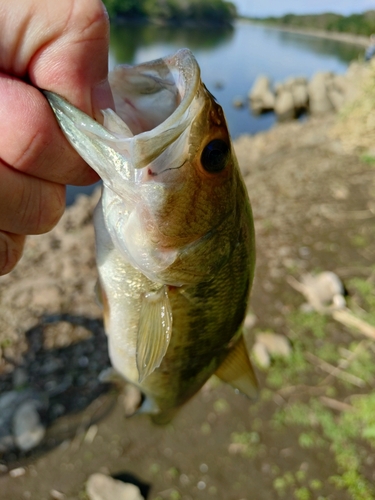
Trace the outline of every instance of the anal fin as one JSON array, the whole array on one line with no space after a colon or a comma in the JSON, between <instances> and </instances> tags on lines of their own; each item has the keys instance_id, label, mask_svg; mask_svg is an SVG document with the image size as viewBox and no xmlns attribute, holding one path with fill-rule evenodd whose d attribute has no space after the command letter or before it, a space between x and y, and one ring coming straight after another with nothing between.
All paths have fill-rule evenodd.
<instances>
[{"instance_id":1,"label":"anal fin","mask_svg":"<svg viewBox=\"0 0 375 500\"><path fill-rule=\"evenodd\" d=\"M157 368L159 367L166 352L170 341L172 329L172 312L166 286L163 286L160 290L145 294L142 299L139 324L138 326L137 347L136 359L139 376L139 382L141 382Z\"/></svg>"},{"instance_id":2,"label":"anal fin","mask_svg":"<svg viewBox=\"0 0 375 500\"><path fill-rule=\"evenodd\" d=\"M227 356L217 370L215 374L222 380L252 399L256 399L258 396L258 386L255 374L249 358L248 352L244 340L242 333L235 346L230 351Z\"/></svg>"}]
</instances>

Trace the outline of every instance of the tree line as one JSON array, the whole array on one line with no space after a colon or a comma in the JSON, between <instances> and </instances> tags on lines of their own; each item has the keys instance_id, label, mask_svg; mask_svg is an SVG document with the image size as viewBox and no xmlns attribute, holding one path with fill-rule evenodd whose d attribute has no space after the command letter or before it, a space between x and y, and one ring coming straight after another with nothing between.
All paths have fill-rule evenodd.
<instances>
[{"instance_id":1,"label":"tree line","mask_svg":"<svg viewBox=\"0 0 375 500\"><path fill-rule=\"evenodd\" d=\"M369 36L375 32L375 10L371 10L366 12L358 14L353 14L348 16L332 13L328 13L313 15L304 15L288 14L280 17L250 18L255 21L286 27L308 29L316 29L329 31L349 33L359 35Z\"/></svg>"},{"instance_id":2,"label":"tree line","mask_svg":"<svg viewBox=\"0 0 375 500\"><path fill-rule=\"evenodd\" d=\"M231 2L223 0L122 0L104 0L110 18L115 19L133 19L154 20L170 23L199 22L225 24L232 23L237 14L236 6Z\"/></svg>"}]
</instances>

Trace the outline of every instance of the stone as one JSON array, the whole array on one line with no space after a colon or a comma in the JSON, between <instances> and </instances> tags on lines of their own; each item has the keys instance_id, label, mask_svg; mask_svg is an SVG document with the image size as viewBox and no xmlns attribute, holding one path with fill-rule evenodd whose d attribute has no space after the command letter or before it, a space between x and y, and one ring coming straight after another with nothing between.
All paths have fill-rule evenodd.
<instances>
[{"instance_id":1,"label":"stone","mask_svg":"<svg viewBox=\"0 0 375 500\"><path fill-rule=\"evenodd\" d=\"M11 449L14 445L14 441L12 432L11 427L11 421L12 417L17 405L18 401L18 393L15 391L4 392L0 397L0 453L3 453Z\"/></svg>"},{"instance_id":2,"label":"stone","mask_svg":"<svg viewBox=\"0 0 375 500\"><path fill-rule=\"evenodd\" d=\"M20 467L13 469L9 471L9 475L13 478L21 477L22 476L26 474L26 469L23 467Z\"/></svg>"},{"instance_id":3,"label":"stone","mask_svg":"<svg viewBox=\"0 0 375 500\"><path fill-rule=\"evenodd\" d=\"M342 94L345 94L347 89L348 84L347 77L344 75L335 75L332 80L331 88L335 89L336 90Z\"/></svg>"},{"instance_id":4,"label":"stone","mask_svg":"<svg viewBox=\"0 0 375 500\"><path fill-rule=\"evenodd\" d=\"M50 495L51 499L56 500L65 500L66 498L66 496L58 490L53 489L50 491Z\"/></svg>"},{"instance_id":5,"label":"stone","mask_svg":"<svg viewBox=\"0 0 375 500\"><path fill-rule=\"evenodd\" d=\"M42 425L39 414L37 410L38 402L30 399L25 401L20 405L18 407L13 417L13 430L15 442L19 449L23 451L28 451L36 447L43 439L46 431L44 426Z\"/></svg>"},{"instance_id":6,"label":"stone","mask_svg":"<svg viewBox=\"0 0 375 500\"><path fill-rule=\"evenodd\" d=\"M257 321L257 317L252 313L248 313L245 318L244 323L244 329L247 331L252 329L256 323Z\"/></svg>"},{"instance_id":7,"label":"stone","mask_svg":"<svg viewBox=\"0 0 375 500\"><path fill-rule=\"evenodd\" d=\"M283 335L278 334L270 332L265 332L257 334L257 342L259 342L265 346L268 352L271 357L289 357L292 352L291 344L287 337Z\"/></svg>"},{"instance_id":8,"label":"stone","mask_svg":"<svg viewBox=\"0 0 375 500\"><path fill-rule=\"evenodd\" d=\"M238 108L243 108L245 104L244 99L243 100L242 96L236 96L235 98L234 96L232 103L234 107L240 109Z\"/></svg>"},{"instance_id":9,"label":"stone","mask_svg":"<svg viewBox=\"0 0 375 500\"><path fill-rule=\"evenodd\" d=\"M342 93L335 89L332 89L328 90L328 97L335 111L339 111L343 105L345 101L344 95Z\"/></svg>"},{"instance_id":10,"label":"stone","mask_svg":"<svg viewBox=\"0 0 375 500\"><path fill-rule=\"evenodd\" d=\"M262 368L266 369L270 366L271 360L271 358L266 347L263 343L259 342L255 342L255 343L252 349L252 354L255 359L256 363Z\"/></svg>"},{"instance_id":11,"label":"stone","mask_svg":"<svg viewBox=\"0 0 375 500\"><path fill-rule=\"evenodd\" d=\"M295 109L293 96L291 90L284 89L277 95L274 108L276 114L279 121L286 121L291 120L295 118Z\"/></svg>"},{"instance_id":12,"label":"stone","mask_svg":"<svg viewBox=\"0 0 375 500\"><path fill-rule=\"evenodd\" d=\"M123 481L116 480L111 477L101 473L95 473L90 476L86 484L86 491L90 500L144 500L143 496L141 495L138 487L132 484L121 482Z\"/></svg>"},{"instance_id":13,"label":"stone","mask_svg":"<svg viewBox=\"0 0 375 500\"><path fill-rule=\"evenodd\" d=\"M329 85L332 74L323 72L318 72L312 78L308 85L309 99L309 108L311 114L321 115L333 111L334 108L328 96L327 85Z\"/></svg>"},{"instance_id":14,"label":"stone","mask_svg":"<svg viewBox=\"0 0 375 500\"><path fill-rule=\"evenodd\" d=\"M23 404L23 402L32 396L32 392L28 389L24 390L18 391L7 391L0 395L0 453L3 453L11 451L16 447L13 430L13 418L19 406Z\"/></svg>"},{"instance_id":15,"label":"stone","mask_svg":"<svg viewBox=\"0 0 375 500\"><path fill-rule=\"evenodd\" d=\"M304 294L309 303L313 306L314 309L319 311L328 306L342 304L342 300L337 296L343 297L344 293L344 287L339 277L334 273L329 271L325 271L315 276L308 274L304 275L301 280Z\"/></svg>"},{"instance_id":16,"label":"stone","mask_svg":"<svg viewBox=\"0 0 375 500\"><path fill-rule=\"evenodd\" d=\"M329 313L336 310L343 309L346 307L346 303L344 295L345 292L344 287L340 279L335 273L329 271L325 271L317 275L313 275L309 273L303 275L300 282L291 277L286 278L290 285L304 295L308 302L309 307L305 306L305 310L307 311L312 309L321 313Z\"/></svg>"},{"instance_id":17,"label":"stone","mask_svg":"<svg viewBox=\"0 0 375 500\"><path fill-rule=\"evenodd\" d=\"M250 103L251 108L254 113L261 113L266 111L273 110L275 103L275 97L273 92L271 91L269 78L261 74L256 80L252 88L249 93L249 97Z\"/></svg>"},{"instance_id":18,"label":"stone","mask_svg":"<svg viewBox=\"0 0 375 500\"><path fill-rule=\"evenodd\" d=\"M308 105L309 97L308 93L307 86L306 84L302 84L298 83L293 86L291 90L295 107L297 111L300 111L306 109Z\"/></svg>"}]
</instances>

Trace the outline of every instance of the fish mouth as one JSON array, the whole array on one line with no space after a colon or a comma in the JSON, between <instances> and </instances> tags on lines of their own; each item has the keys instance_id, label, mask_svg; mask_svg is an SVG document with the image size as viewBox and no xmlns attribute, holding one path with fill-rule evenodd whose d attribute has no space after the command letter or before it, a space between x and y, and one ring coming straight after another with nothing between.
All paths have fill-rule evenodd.
<instances>
[{"instance_id":1,"label":"fish mouth","mask_svg":"<svg viewBox=\"0 0 375 500\"><path fill-rule=\"evenodd\" d=\"M165 163L159 159L169 146L173 143L173 154L167 155L177 159L178 155L176 148L181 152L187 143L186 136L201 104L196 97L201 84L199 67L193 53L188 49L181 49L173 55L135 66L120 66L109 75L111 89L114 96L116 112L112 110L102 110L104 117L103 126L58 95L48 91L44 92L64 133L72 145L85 160L99 175L109 187L114 186L113 177L115 169L122 180L135 181L139 178L136 171L148 166L152 163L151 178L165 171ZM173 161L167 169L181 167L181 159L174 165Z\"/></svg>"},{"instance_id":2,"label":"fish mouth","mask_svg":"<svg viewBox=\"0 0 375 500\"><path fill-rule=\"evenodd\" d=\"M118 66L109 76L110 85L114 96L116 112L127 125L134 134L132 153L134 168L141 169L148 165L180 137L183 132L187 130L196 113L195 98L201 82L200 77L200 69L194 56L189 49L181 49L173 55L135 66Z\"/></svg>"},{"instance_id":3,"label":"fish mouth","mask_svg":"<svg viewBox=\"0 0 375 500\"><path fill-rule=\"evenodd\" d=\"M162 132L161 128L170 128L182 120L195 95L200 82L200 69L190 49L181 49L173 55L145 63L133 66L129 65L118 65L109 75L109 81L115 103L115 111L129 127L133 134L137 135L151 130L157 134Z\"/></svg>"}]
</instances>

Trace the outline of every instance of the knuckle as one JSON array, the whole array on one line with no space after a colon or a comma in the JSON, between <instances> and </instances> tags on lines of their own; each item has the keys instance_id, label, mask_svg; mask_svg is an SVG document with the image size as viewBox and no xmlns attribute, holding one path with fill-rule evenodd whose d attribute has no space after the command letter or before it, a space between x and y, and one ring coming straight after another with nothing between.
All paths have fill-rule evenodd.
<instances>
[{"instance_id":1,"label":"knuckle","mask_svg":"<svg viewBox=\"0 0 375 500\"><path fill-rule=\"evenodd\" d=\"M19 145L18 152L17 156L13 159L12 164L15 169L22 171L28 171L30 164L33 164L40 154L46 146L46 144L40 131L41 130L36 130L30 136L26 142L21 142Z\"/></svg>"},{"instance_id":2,"label":"knuckle","mask_svg":"<svg viewBox=\"0 0 375 500\"><path fill-rule=\"evenodd\" d=\"M17 235L12 235L6 232L0 231L0 276L8 273L15 267L22 255L24 239L24 237Z\"/></svg>"},{"instance_id":3,"label":"knuckle","mask_svg":"<svg viewBox=\"0 0 375 500\"><path fill-rule=\"evenodd\" d=\"M55 226L63 214L65 206L65 189L63 185L47 182L39 182L34 185L32 189L24 189L19 199L19 208L17 211L19 214L19 220L18 224L23 234L42 234L47 232Z\"/></svg>"},{"instance_id":4,"label":"knuckle","mask_svg":"<svg viewBox=\"0 0 375 500\"><path fill-rule=\"evenodd\" d=\"M48 185L39 196L39 205L37 208L37 215L36 219L37 223L36 232L38 234L44 233L52 229L59 221L65 209L65 189L63 185L49 183Z\"/></svg>"}]
</instances>

